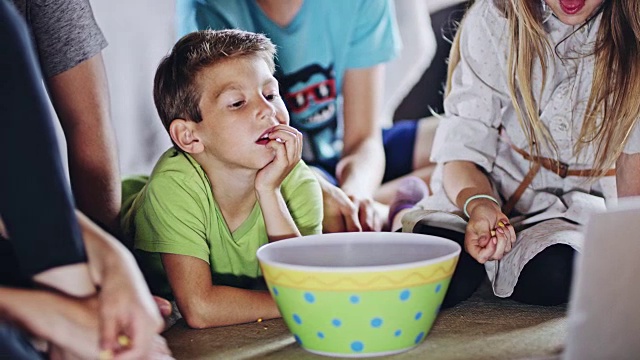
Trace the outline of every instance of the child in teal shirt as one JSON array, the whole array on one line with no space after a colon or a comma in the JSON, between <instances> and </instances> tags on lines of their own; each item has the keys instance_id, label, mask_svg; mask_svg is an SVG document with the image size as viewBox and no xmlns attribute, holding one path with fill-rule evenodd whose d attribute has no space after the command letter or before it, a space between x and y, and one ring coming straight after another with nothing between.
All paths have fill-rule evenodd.
<instances>
[{"instance_id":1,"label":"child in teal shirt","mask_svg":"<svg viewBox=\"0 0 640 360\"><path fill-rule=\"evenodd\" d=\"M315 176L301 159L302 135L289 125L289 115L279 94L278 82L273 78L275 46L263 35L237 30L204 30L187 35L178 41L169 55L163 59L157 70L154 83L154 99L159 115L175 146L162 155L146 183L125 182L123 188L135 193L125 197L122 213L123 231L133 240L137 256L154 293L174 298L189 327L200 328L233 324L281 316L268 291L256 289L262 277L255 251L267 242L321 232L322 216L321 190Z\"/></svg>"}]
</instances>

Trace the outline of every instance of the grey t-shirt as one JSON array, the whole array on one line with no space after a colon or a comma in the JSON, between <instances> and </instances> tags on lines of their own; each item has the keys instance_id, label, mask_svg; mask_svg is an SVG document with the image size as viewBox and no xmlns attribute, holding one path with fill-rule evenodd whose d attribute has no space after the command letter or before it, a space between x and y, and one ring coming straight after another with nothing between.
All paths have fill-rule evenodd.
<instances>
[{"instance_id":1,"label":"grey t-shirt","mask_svg":"<svg viewBox=\"0 0 640 360\"><path fill-rule=\"evenodd\" d=\"M45 77L51 77L70 69L97 54L107 46L107 42L96 22L88 0L12 0L16 7L24 17L31 30L37 49L42 70Z\"/></svg>"}]
</instances>

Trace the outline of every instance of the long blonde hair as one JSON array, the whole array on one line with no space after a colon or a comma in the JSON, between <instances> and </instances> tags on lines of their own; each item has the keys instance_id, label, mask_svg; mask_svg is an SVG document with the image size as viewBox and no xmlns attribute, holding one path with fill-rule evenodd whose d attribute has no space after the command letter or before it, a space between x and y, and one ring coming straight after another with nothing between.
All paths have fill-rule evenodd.
<instances>
[{"instance_id":1,"label":"long blonde hair","mask_svg":"<svg viewBox=\"0 0 640 360\"><path fill-rule=\"evenodd\" d=\"M590 94L579 139L573 153L580 154L589 144L594 143L596 151L593 168L598 178L613 166L623 150L634 124L640 116L640 22L640 0L604 0L601 10L602 17L594 50L595 65ZM493 0L503 12L508 22L510 37L507 77L511 98L521 126L527 137L531 155L541 154L541 145L549 148L557 153L557 146L548 130L541 121L538 114L538 106L533 95L532 84L532 69L536 59L541 63L543 73L542 79L546 78L547 55L553 50L547 40L546 33L542 25L542 12L540 0ZM460 33L459 28L452 45L448 68L447 95L450 91L452 73L460 59L459 41Z\"/></svg>"}]
</instances>

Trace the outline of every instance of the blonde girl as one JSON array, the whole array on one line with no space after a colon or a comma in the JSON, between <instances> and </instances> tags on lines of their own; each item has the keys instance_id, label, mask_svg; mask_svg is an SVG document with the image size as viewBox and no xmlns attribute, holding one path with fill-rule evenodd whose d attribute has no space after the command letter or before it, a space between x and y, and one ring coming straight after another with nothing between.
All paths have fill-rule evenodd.
<instances>
[{"instance_id":1,"label":"blonde girl","mask_svg":"<svg viewBox=\"0 0 640 360\"><path fill-rule=\"evenodd\" d=\"M618 197L640 195L640 130L636 124L640 109L640 2L626 0L479 0L471 6L462 22L452 48L445 106L446 115L439 124L432 157L439 164L432 182L434 194L420 203L417 210L404 217L405 229L448 236L464 245L464 250L444 304L450 306L467 298L488 274L496 295L534 304L553 305L567 301L574 253L582 248L581 226L591 212L602 210Z\"/></svg>"}]
</instances>

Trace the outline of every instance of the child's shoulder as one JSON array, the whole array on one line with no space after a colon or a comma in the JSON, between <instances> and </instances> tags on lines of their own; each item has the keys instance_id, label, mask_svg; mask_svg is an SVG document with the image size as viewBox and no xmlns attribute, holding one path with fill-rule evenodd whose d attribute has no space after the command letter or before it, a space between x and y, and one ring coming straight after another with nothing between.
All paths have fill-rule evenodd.
<instances>
[{"instance_id":1,"label":"child's shoulder","mask_svg":"<svg viewBox=\"0 0 640 360\"><path fill-rule=\"evenodd\" d=\"M508 23L504 13L503 0L479 0L472 5L468 10L464 18L461 33L460 43L462 47L482 58L483 52L487 50L488 45L497 48L504 48L508 40Z\"/></svg>"},{"instance_id":2,"label":"child's shoulder","mask_svg":"<svg viewBox=\"0 0 640 360\"><path fill-rule=\"evenodd\" d=\"M506 22L506 15L505 10L506 5L504 0L478 0L469 8L465 17L466 18L470 18L487 23L502 22Z\"/></svg>"},{"instance_id":3,"label":"child's shoulder","mask_svg":"<svg viewBox=\"0 0 640 360\"><path fill-rule=\"evenodd\" d=\"M174 148L170 148L162 154L156 163L152 172L151 178L159 176L165 176L170 173L173 176L180 176L182 175L190 177L199 172L203 172L201 166L188 154Z\"/></svg>"},{"instance_id":4,"label":"child's shoulder","mask_svg":"<svg viewBox=\"0 0 640 360\"><path fill-rule=\"evenodd\" d=\"M158 187L166 187L172 185L187 189L191 188L204 189L204 185L207 184L206 176L201 166L188 154L172 148L162 154L154 167L148 182L149 186Z\"/></svg>"}]
</instances>

